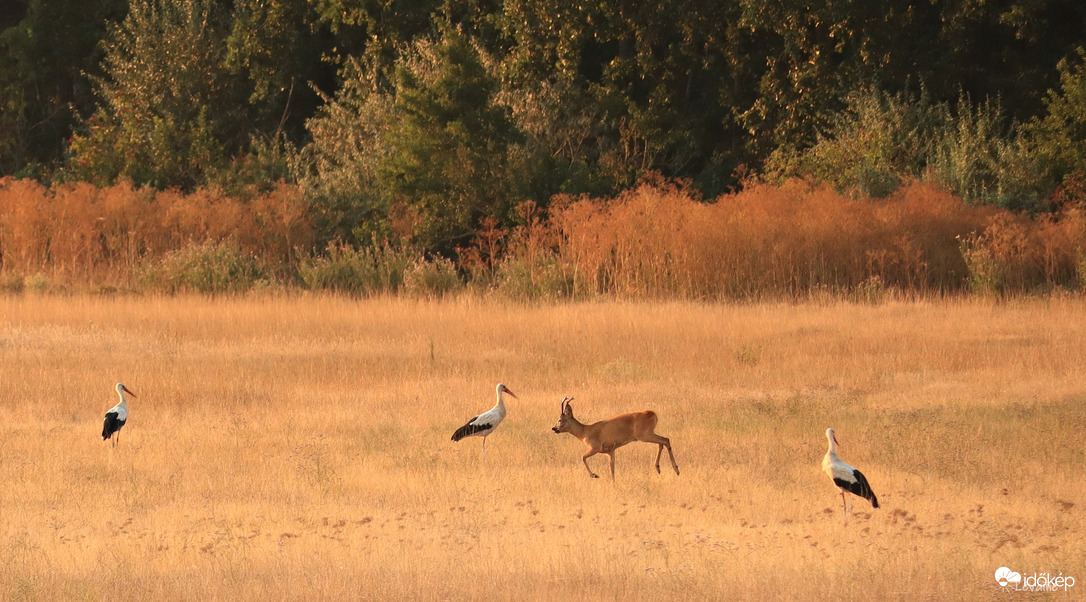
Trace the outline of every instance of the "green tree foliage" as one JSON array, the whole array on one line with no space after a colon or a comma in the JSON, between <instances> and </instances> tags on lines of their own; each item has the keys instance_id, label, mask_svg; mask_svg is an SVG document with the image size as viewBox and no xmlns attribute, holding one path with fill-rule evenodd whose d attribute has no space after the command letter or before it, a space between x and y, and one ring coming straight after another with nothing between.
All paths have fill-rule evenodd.
<instances>
[{"instance_id":1,"label":"green tree foliage","mask_svg":"<svg viewBox=\"0 0 1086 602\"><path fill-rule=\"evenodd\" d=\"M750 67L758 87L757 97L747 108L739 107L742 122L749 128L751 146L758 157L782 147L805 148L830 126L834 115L843 109L848 93L872 82L892 93L925 89L934 101L954 104L961 94L972 99L999 98L1011 117L1022 121L1040 110L1040 93L1056 84L1053 66L1082 39L1086 18L1086 3L1070 0L965 0L958 2L932 2L928 0L894 0L890 2L838 2L831 0L738 0L742 8L742 28L751 31L752 60L765 62L765 68Z\"/></svg>"},{"instance_id":2,"label":"green tree foliage","mask_svg":"<svg viewBox=\"0 0 1086 602\"><path fill-rule=\"evenodd\" d=\"M947 116L931 145L925 149L930 155L924 177L951 191L968 202L981 203L1036 212L1041 209L1040 199L1036 191L1038 178L1028 167L1028 153L1014 123L1009 122L1000 103L990 99L977 103L964 96L956 103L952 114L949 108L943 109Z\"/></svg>"},{"instance_id":3,"label":"green tree foliage","mask_svg":"<svg viewBox=\"0 0 1086 602\"><path fill-rule=\"evenodd\" d=\"M191 187L203 181L207 171L226 166L229 151L236 149L238 127L245 118L239 109L246 99L224 66L227 25L225 17L209 0L153 0L133 3L126 19L112 30L107 42L104 61L106 76L95 80L102 105L87 123L87 132L72 140L72 176L104 185L122 175L141 185Z\"/></svg>"},{"instance_id":4,"label":"green tree foliage","mask_svg":"<svg viewBox=\"0 0 1086 602\"><path fill-rule=\"evenodd\" d=\"M351 0L314 0L312 4L320 22L326 25L337 39L337 44L331 51L335 60L350 55L377 70L376 79L385 85L401 51L416 41L435 33L434 15L439 14L442 3L434 0L389 0L381 2L359 2ZM356 40L365 40L362 45Z\"/></svg>"},{"instance_id":5,"label":"green tree foliage","mask_svg":"<svg viewBox=\"0 0 1086 602\"><path fill-rule=\"evenodd\" d=\"M308 124L313 140L302 151L298 180L311 204L322 245L333 241L368 242L366 231L387 239L391 234L388 206L376 185L378 165L387 152L384 136L391 119L391 93L379 89L371 72L354 60L349 60L343 70L343 84L335 98L328 98Z\"/></svg>"},{"instance_id":6,"label":"green tree foliage","mask_svg":"<svg viewBox=\"0 0 1086 602\"><path fill-rule=\"evenodd\" d=\"M276 138L288 124L289 106L296 89L301 96L307 95L303 77L318 59L297 24L305 19L304 5L285 1L238 0L230 10L213 0L136 0L124 21L112 29L105 43L104 76L94 79L101 104L71 143L70 177L105 183L122 176L140 184L188 188L226 177L222 174L240 169L231 162L252 152L253 136ZM310 63L302 62L308 50Z\"/></svg>"},{"instance_id":7,"label":"green tree foliage","mask_svg":"<svg viewBox=\"0 0 1086 602\"><path fill-rule=\"evenodd\" d=\"M770 177L777 179L799 176L829 183L842 192L854 197L885 197L897 189L904 179L920 176L928 165L930 148L947 122L946 105L933 103L924 93L916 97L908 93L888 94L877 89L863 88L849 96L845 110L833 115L830 125L810 148L798 153L790 147L781 147L767 160L766 171Z\"/></svg>"},{"instance_id":8,"label":"green tree foliage","mask_svg":"<svg viewBox=\"0 0 1086 602\"><path fill-rule=\"evenodd\" d=\"M509 207L533 199L544 215L554 193L611 195L652 176L680 180L708 198L737 185L738 175L767 168L771 175L798 173L828 181L856 196L880 196L908 177L934 180L975 202L1038 210L1057 185L1065 192L1082 186L1077 89L1082 70L1073 50L1086 43L1086 4L1078 0L891 0L884 2L824 0L663 0L649 4L615 0L386 0L85 0L6 0L17 9L0 14L0 81L0 172L47 176L67 147L67 177L106 183L121 177L156 187L219 185L234 195L292 176L303 185L320 229L319 243L400 239L446 255L467 241L485 217L504 229L514 223ZM71 137L73 108L84 117Z\"/></svg>"},{"instance_id":9,"label":"green tree foliage","mask_svg":"<svg viewBox=\"0 0 1086 602\"><path fill-rule=\"evenodd\" d=\"M768 177L776 179L798 176L832 184L840 191L858 198L883 198L894 192L907 180L916 179L934 182L969 202L1036 211L1040 209L1039 179L1030 166L1029 152L1017 130L997 102L989 100L976 104L964 95L954 104L934 101L924 92L915 96L908 93L889 94L876 89L865 88L849 96L847 108L834 116L831 124L810 148L798 152L788 147L779 149L768 160L766 170Z\"/></svg>"},{"instance_id":10,"label":"green tree foliage","mask_svg":"<svg viewBox=\"0 0 1086 602\"><path fill-rule=\"evenodd\" d=\"M1030 140L1034 168L1050 186L1061 186L1062 201L1086 202L1086 50L1079 48L1076 56L1064 61L1059 64L1060 82L1059 90L1051 90L1045 99L1046 113L1032 121L1026 128L1026 134Z\"/></svg>"},{"instance_id":11,"label":"green tree foliage","mask_svg":"<svg viewBox=\"0 0 1086 602\"><path fill-rule=\"evenodd\" d=\"M389 87L379 86L373 73L354 63L348 83L310 124L314 140L307 154L313 172L304 178L324 227L335 237L361 242L396 237L448 255L457 246L467 244L483 216L504 216L518 200L514 184L517 176L506 169L511 147L519 137L506 108L497 103L498 80L489 72L477 47L455 29L447 29L437 43L420 42L399 59Z\"/></svg>"},{"instance_id":12,"label":"green tree foliage","mask_svg":"<svg viewBox=\"0 0 1086 602\"><path fill-rule=\"evenodd\" d=\"M93 111L94 101L85 73L98 73L98 62L101 56L96 47L106 30L106 20L123 18L127 4L126 0L16 0L0 3L0 16L0 173L40 177L47 177L62 161L65 142L75 121L77 111Z\"/></svg>"},{"instance_id":13,"label":"green tree foliage","mask_svg":"<svg viewBox=\"0 0 1086 602\"><path fill-rule=\"evenodd\" d=\"M668 1L651 3L600 2L584 3L567 0L507 1L499 20L509 49L503 62L518 119L548 153L563 160L556 174L565 177L553 187L566 192L609 192L632 185L648 172L659 172L669 177L694 177L703 188L718 189L738 160L735 139L740 133L730 115L739 87L733 65L738 49L730 38L735 14L734 3Z\"/></svg>"},{"instance_id":14,"label":"green tree foliage","mask_svg":"<svg viewBox=\"0 0 1086 602\"><path fill-rule=\"evenodd\" d=\"M410 235L428 247L447 253L459 244L466 246L483 216L503 216L518 199L509 197L511 177L505 169L509 145L515 141L516 134L507 109L494 102L499 83L487 71L477 50L465 36L450 28L437 45L421 45L419 55L400 63L395 74L395 97L386 142L389 152L378 165L377 181L394 211L404 216L412 225Z\"/></svg>"}]
</instances>

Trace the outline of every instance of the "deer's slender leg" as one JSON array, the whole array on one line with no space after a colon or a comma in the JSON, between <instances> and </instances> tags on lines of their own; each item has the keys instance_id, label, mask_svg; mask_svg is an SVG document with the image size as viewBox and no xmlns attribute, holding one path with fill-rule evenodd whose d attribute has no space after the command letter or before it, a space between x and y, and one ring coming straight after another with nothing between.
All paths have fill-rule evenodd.
<instances>
[{"instance_id":1,"label":"deer's slender leg","mask_svg":"<svg viewBox=\"0 0 1086 602\"><path fill-rule=\"evenodd\" d=\"M646 442L655 443L660 445L656 462L656 468L658 473L660 473L659 461L663 450L666 446L669 456L669 458L677 475L680 473L674 457L669 438L652 433L641 440Z\"/></svg>"},{"instance_id":2,"label":"deer's slender leg","mask_svg":"<svg viewBox=\"0 0 1086 602\"><path fill-rule=\"evenodd\" d=\"M582 457L582 460L588 472L592 478L598 478L598 475L593 472L590 468L586 459L598 453L594 450L589 449Z\"/></svg>"}]
</instances>

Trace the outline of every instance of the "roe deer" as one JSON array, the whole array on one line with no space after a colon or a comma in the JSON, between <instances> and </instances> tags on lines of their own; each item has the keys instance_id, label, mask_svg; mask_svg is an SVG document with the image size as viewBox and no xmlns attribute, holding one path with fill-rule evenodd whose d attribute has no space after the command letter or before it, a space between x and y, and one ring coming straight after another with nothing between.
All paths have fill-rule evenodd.
<instances>
[{"instance_id":1,"label":"roe deer","mask_svg":"<svg viewBox=\"0 0 1086 602\"><path fill-rule=\"evenodd\" d=\"M663 451L666 446L675 474L679 474L669 439L654 433L658 418L656 413L651 410L620 415L610 419L586 425L575 419L569 402L574 399L563 397L560 418L552 430L556 433L569 432L587 445L588 451L582 456L582 460L591 477L598 479L598 475L592 472L587 463L587 458L602 452L609 456L612 481L614 481L614 450L634 441L639 441L658 444L659 448L655 466L660 474L660 459Z\"/></svg>"}]
</instances>

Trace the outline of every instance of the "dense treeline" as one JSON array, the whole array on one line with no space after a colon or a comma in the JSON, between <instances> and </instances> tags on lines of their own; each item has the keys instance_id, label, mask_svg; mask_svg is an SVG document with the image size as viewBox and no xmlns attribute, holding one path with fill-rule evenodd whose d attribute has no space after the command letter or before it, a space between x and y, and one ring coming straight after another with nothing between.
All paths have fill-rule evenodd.
<instances>
[{"instance_id":1,"label":"dense treeline","mask_svg":"<svg viewBox=\"0 0 1086 602\"><path fill-rule=\"evenodd\" d=\"M919 182L932 183L969 205L1012 210L1031 216L1030 230L1064 219L1086 200L1086 4L1073 0L834 2L738 0L646 3L533 0L358 3L340 0L7 0L0 14L0 175L36 179L46 187L24 201L10 197L20 184L5 183L6 213L41 202L49 214L67 199L110 195L122 188L143 199L202 198L210 208L234 207L260 224L269 199L292 198L305 231L271 271L317 282L336 258L413 261L441 267L440 283L487 272L515 253L511 238L493 234L559 220L573 197L624 198L646 180L683 183L664 198L731 199L721 194L753 185L796 186L794 177L829 184L844 199L878 199L889 206ZM853 287L875 276L888 286L919 287L888 272L857 269L866 253L892 253L857 241L861 254L830 270L849 277L815 278L813 284ZM39 252L14 247L0 239L0 270L23 277L55 265L54 251L38 257L39 268L17 258ZM846 211L855 219L877 219L878 210L853 202ZM977 244L989 232L982 221L957 234ZM690 285L680 295L730 296L738 293ZM238 232L233 251L256 254L258 244ZM930 283L932 290L955 290L964 280L958 275ZM1077 281L1065 271L1038 280L1063 285ZM144 246L133 261L159 256L160 247ZM808 279L791 276L784 290L806 289ZM187 233L182 246L216 238ZM922 238L910 232L892 232L919 244ZM593 288L576 280L571 291Z\"/></svg>"}]
</instances>

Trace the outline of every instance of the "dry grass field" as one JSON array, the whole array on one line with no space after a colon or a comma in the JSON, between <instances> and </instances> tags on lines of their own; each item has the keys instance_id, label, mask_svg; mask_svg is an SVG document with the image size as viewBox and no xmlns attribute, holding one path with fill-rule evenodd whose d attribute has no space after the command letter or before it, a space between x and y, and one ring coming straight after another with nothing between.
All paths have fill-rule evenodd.
<instances>
[{"instance_id":1,"label":"dry grass field","mask_svg":"<svg viewBox=\"0 0 1086 602\"><path fill-rule=\"evenodd\" d=\"M381 600L1014 599L1034 594L1001 591L994 570L1071 575L1078 584L1050 599L1082 599L1086 588L1086 301L1080 298L986 301L722 305L599 303L523 306L466 298L443 302L295 297L246 299L0 296L0 600ZM617 483L608 480L605 455L589 460L604 479L590 479L580 462L581 443L550 431L566 393L585 422L650 407L660 415L658 432L671 438L682 476L651 469L657 448L637 442L617 451ZM865 472L883 507L876 511L859 498L846 525L836 489L819 470L828 426L836 427L841 457ZM491 407L499 380L515 391L506 422L488 439L485 462L478 437L452 444L450 433L474 415ZM103 412L117 401L112 385L121 380L137 394L116 448L100 439Z\"/></svg>"}]
</instances>

